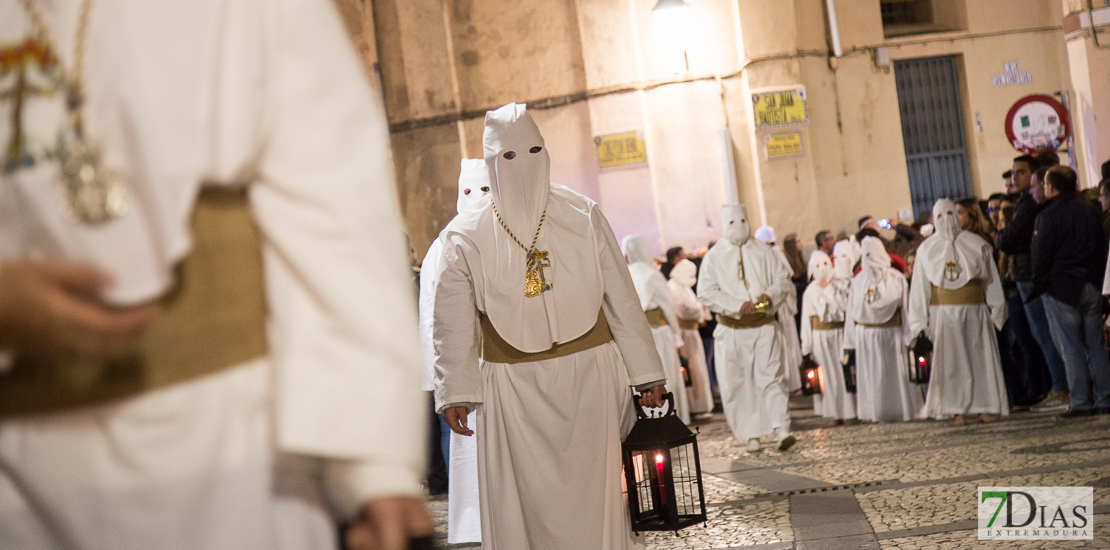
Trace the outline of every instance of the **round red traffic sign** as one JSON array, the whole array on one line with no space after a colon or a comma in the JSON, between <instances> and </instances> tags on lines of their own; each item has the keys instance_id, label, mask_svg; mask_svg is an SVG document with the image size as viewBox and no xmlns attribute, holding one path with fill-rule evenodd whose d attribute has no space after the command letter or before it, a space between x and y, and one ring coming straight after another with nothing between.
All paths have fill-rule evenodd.
<instances>
[{"instance_id":1,"label":"round red traffic sign","mask_svg":"<svg viewBox=\"0 0 1110 550\"><path fill-rule=\"evenodd\" d=\"M1062 146L1070 133L1070 124L1066 108L1052 96L1036 94L1023 97L1012 106L1005 119L1005 130L1007 138L1015 149L1026 154L1034 154L1044 151L1054 151Z\"/></svg>"}]
</instances>

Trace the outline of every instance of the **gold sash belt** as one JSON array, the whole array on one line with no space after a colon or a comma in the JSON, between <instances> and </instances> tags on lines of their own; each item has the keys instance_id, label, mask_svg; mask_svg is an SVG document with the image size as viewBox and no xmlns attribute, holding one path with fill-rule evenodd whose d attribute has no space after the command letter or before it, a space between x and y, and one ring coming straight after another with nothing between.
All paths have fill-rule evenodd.
<instances>
[{"instance_id":1,"label":"gold sash belt","mask_svg":"<svg viewBox=\"0 0 1110 550\"><path fill-rule=\"evenodd\" d=\"M841 329L846 325L843 321L826 323L820 320L821 319L817 315L811 316L811 330L825 330L823 331Z\"/></svg>"},{"instance_id":2,"label":"gold sash belt","mask_svg":"<svg viewBox=\"0 0 1110 550\"><path fill-rule=\"evenodd\" d=\"M649 324L652 328L656 328L668 325L663 309L657 307L650 310L644 311Z\"/></svg>"},{"instance_id":3,"label":"gold sash belt","mask_svg":"<svg viewBox=\"0 0 1110 550\"><path fill-rule=\"evenodd\" d=\"M532 353L522 352L504 341L485 314L480 314L480 323L482 338L480 349L481 358L488 362L511 364L542 361L567 356L599 346L612 341L613 337L603 312L599 310L597 322L592 329L585 334L569 342L559 343L544 351Z\"/></svg>"},{"instance_id":4,"label":"gold sash belt","mask_svg":"<svg viewBox=\"0 0 1110 550\"><path fill-rule=\"evenodd\" d=\"M962 287L954 290L945 289L934 286L932 288L930 300L930 305L976 305L985 303L985 289L982 281L978 279L972 279Z\"/></svg>"},{"instance_id":5,"label":"gold sash belt","mask_svg":"<svg viewBox=\"0 0 1110 550\"><path fill-rule=\"evenodd\" d=\"M742 329L757 328L772 323L775 319L774 315L759 312L745 315L740 319L720 314L716 314L716 319L718 323L732 329Z\"/></svg>"},{"instance_id":6,"label":"gold sash belt","mask_svg":"<svg viewBox=\"0 0 1110 550\"><path fill-rule=\"evenodd\" d=\"M883 328L898 327L902 325L902 315L900 307L891 318L891 319L883 323L878 324L856 323L860 326L870 328Z\"/></svg>"},{"instance_id":7,"label":"gold sash belt","mask_svg":"<svg viewBox=\"0 0 1110 550\"><path fill-rule=\"evenodd\" d=\"M689 320L678 318L678 324L681 329L692 330L697 330L699 327L699 323L694 320Z\"/></svg>"},{"instance_id":8,"label":"gold sash belt","mask_svg":"<svg viewBox=\"0 0 1110 550\"><path fill-rule=\"evenodd\" d=\"M0 375L0 417L59 411L126 398L216 372L264 355L267 350L265 329L266 305L263 286L260 242L244 191L208 188L202 190L192 218L193 250L177 267L177 285L156 302L160 313L144 335L137 350L122 359L109 362L58 360L23 355L17 356L11 372Z\"/></svg>"}]
</instances>

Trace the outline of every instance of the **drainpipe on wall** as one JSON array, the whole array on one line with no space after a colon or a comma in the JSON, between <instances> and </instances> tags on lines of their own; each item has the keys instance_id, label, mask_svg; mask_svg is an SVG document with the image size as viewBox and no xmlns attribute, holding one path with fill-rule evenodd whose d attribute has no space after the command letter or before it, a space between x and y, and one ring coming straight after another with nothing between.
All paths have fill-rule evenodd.
<instances>
[{"instance_id":1,"label":"drainpipe on wall","mask_svg":"<svg viewBox=\"0 0 1110 550\"><path fill-rule=\"evenodd\" d=\"M833 57L840 58L843 54L839 26L837 16L835 0L825 0L831 41L832 43Z\"/></svg>"}]
</instances>

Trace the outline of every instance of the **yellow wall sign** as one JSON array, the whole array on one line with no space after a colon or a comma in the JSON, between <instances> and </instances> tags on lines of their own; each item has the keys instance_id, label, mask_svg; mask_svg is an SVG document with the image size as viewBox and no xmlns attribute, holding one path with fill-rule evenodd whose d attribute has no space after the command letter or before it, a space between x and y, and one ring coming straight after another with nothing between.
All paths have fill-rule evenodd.
<instances>
[{"instance_id":1,"label":"yellow wall sign","mask_svg":"<svg viewBox=\"0 0 1110 550\"><path fill-rule=\"evenodd\" d=\"M752 93L752 97L755 126L761 128L793 124L803 124L808 122L805 87L797 87L792 89L772 91L761 91Z\"/></svg>"},{"instance_id":2,"label":"yellow wall sign","mask_svg":"<svg viewBox=\"0 0 1110 550\"><path fill-rule=\"evenodd\" d=\"M595 136L594 140L596 147L598 166L603 169L646 164L647 160L645 144L639 132L632 131L601 136Z\"/></svg>"},{"instance_id":3,"label":"yellow wall sign","mask_svg":"<svg viewBox=\"0 0 1110 550\"><path fill-rule=\"evenodd\" d=\"M801 134L797 132L771 135L767 139L767 154L769 159L772 159L802 155L802 143Z\"/></svg>"}]
</instances>

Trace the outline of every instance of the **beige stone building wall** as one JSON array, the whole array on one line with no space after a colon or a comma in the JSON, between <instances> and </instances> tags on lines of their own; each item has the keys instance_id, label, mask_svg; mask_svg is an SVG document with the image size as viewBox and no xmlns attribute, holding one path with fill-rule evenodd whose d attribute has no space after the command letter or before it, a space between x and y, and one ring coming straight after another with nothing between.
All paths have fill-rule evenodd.
<instances>
[{"instance_id":1,"label":"beige stone building wall","mask_svg":"<svg viewBox=\"0 0 1110 550\"><path fill-rule=\"evenodd\" d=\"M863 213L892 218L911 204L893 68L875 63L881 47L894 59L956 55L973 192L982 196L1002 189L1001 175L1015 155L1002 130L1005 113L1018 98L1033 93L1075 92L1076 69L1067 56L1086 51L1088 67L1079 100L1106 108L1106 53L1078 34L1064 41L1064 4L1055 0L933 0L936 22L949 30L885 38L878 0L838 0L837 9L844 56L832 59L824 0L688 0L696 31L684 54L663 35L651 12L657 0L337 0L368 66L376 66L390 121L401 208L416 250L420 254L453 215L459 159L480 156L483 112L509 102L527 102L546 139L552 162L552 179L598 200L619 238L631 233L647 236L659 253L669 246L703 246L720 236L719 209L732 193L748 206L753 223L771 223L781 236L797 231L808 243L817 229L852 230ZM770 132L753 130L751 91L797 85L807 88L810 123L792 128L803 135L803 156L767 161L763 145ZM597 168L593 137L628 130L640 131L646 143L648 165L612 171ZM1030 84L995 87L990 80L1010 61L1033 76ZM1100 138L1088 156L1106 157L1110 141L1092 124L1099 108L1082 110L1087 132Z\"/></svg>"}]
</instances>

